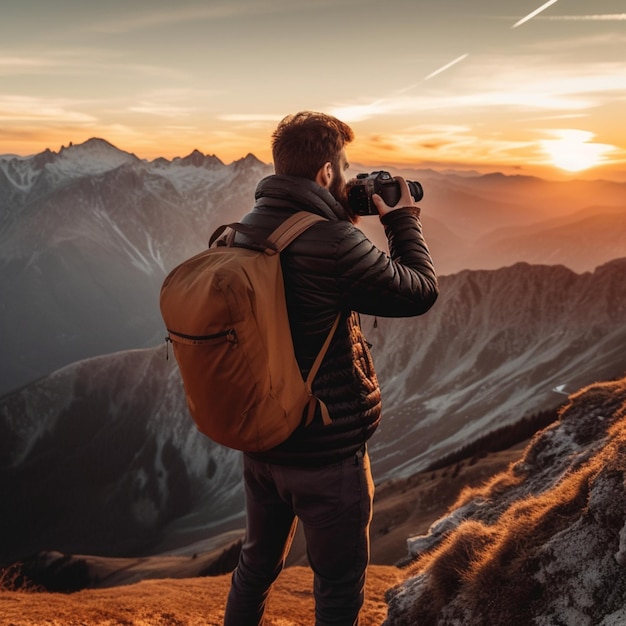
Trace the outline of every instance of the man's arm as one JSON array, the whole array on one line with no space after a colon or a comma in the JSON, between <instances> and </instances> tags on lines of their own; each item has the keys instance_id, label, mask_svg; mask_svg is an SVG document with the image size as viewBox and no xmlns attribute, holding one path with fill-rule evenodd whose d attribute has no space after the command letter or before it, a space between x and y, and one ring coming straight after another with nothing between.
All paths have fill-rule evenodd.
<instances>
[{"instance_id":1,"label":"man's arm","mask_svg":"<svg viewBox=\"0 0 626 626\"><path fill-rule=\"evenodd\" d=\"M396 317L421 315L431 308L438 296L438 283L432 259L423 235L419 217L420 209L413 199L404 179L398 178L402 195L394 207L387 206L379 196L374 195L373 200L378 210L389 243L390 255L378 249L356 228L342 244L338 257L340 292L351 309L367 314Z\"/></svg>"}]
</instances>

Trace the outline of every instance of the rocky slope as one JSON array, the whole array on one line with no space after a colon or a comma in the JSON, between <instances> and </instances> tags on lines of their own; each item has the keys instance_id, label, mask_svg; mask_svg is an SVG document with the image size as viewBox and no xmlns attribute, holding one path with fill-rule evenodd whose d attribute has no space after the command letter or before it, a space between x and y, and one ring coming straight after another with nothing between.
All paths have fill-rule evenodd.
<instances>
[{"instance_id":1,"label":"rocky slope","mask_svg":"<svg viewBox=\"0 0 626 626\"><path fill-rule=\"evenodd\" d=\"M621 375L626 371L626 259L606 264L592 273L577 274L561 266L534 266L520 264L492 271L467 271L441 278L441 297L426 317L403 320L378 319L376 329L370 319L367 329L382 387L385 419L372 441L372 454L378 461L379 477L407 476L423 469L431 462L487 432L518 420L526 415L558 406L564 398L558 391L568 393L594 381Z\"/></svg>"},{"instance_id":2,"label":"rocky slope","mask_svg":"<svg viewBox=\"0 0 626 626\"><path fill-rule=\"evenodd\" d=\"M239 456L199 435L187 413L180 378L172 360L165 361L165 346L90 359L67 367L3 399L0 405L0 489L4 513L0 519L1 535L6 538L0 545L0 564L48 548L74 553L117 555L145 553L163 538L164 526L171 543L176 544L180 525L184 528L185 545L229 529L229 520L241 516L242 502Z\"/></svg>"},{"instance_id":3,"label":"rocky slope","mask_svg":"<svg viewBox=\"0 0 626 626\"><path fill-rule=\"evenodd\" d=\"M596 626L615 626L626 622L626 446L626 379L592 385L571 396L558 422L536 435L520 460L480 488L466 490L447 515L435 522L427 534L409 540L409 547L416 560L406 572L406 580L389 592L389 614L386 626L422 624L426 626L517 624Z\"/></svg>"}]
</instances>

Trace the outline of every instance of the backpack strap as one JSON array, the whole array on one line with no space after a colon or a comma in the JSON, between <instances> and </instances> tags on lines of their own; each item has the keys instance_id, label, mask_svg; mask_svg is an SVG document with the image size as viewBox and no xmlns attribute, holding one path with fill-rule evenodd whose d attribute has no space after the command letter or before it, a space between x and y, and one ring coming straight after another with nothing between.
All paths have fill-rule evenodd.
<instances>
[{"instance_id":1,"label":"backpack strap","mask_svg":"<svg viewBox=\"0 0 626 626\"><path fill-rule=\"evenodd\" d=\"M329 425L332 421L327 407L323 401L313 395L312 390L312 384L316 376L319 369L340 321L341 313L338 313L326 339L311 368L305 382L306 388L309 394L310 398L308 405L308 409L307 418L305 424L307 426L311 423L314 417L316 404L319 404L322 418L324 425Z\"/></svg>"},{"instance_id":2,"label":"backpack strap","mask_svg":"<svg viewBox=\"0 0 626 626\"><path fill-rule=\"evenodd\" d=\"M267 238L276 248L279 253L302 233L315 223L326 220L326 218L316 214L305 211L301 211L292 215L287 219L274 231ZM327 407L323 401L313 395L312 390L312 384L322 363L340 321L341 313L338 313L326 339L319 352L308 374L305 384L310 397L305 425L307 426L312 422L315 412L315 407L319 404L323 423L328 426L332 421Z\"/></svg>"},{"instance_id":3,"label":"backpack strap","mask_svg":"<svg viewBox=\"0 0 626 626\"><path fill-rule=\"evenodd\" d=\"M299 211L282 222L267 238L259 237L258 230L254 227L246 224L238 223L225 224L217 228L211 236L209 242L209 248L216 242L220 244L219 239L227 229L230 229L221 240L222 245L232 245L235 232L239 232L249 237L258 244L264 247L266 253L271 255L281 251L313 224L322 221L327 221L325 217L306 211Z\"/></svg>"},{"instance_id":4,"label":"backpack strap","mask_svg":"<svg viewBox=\"0 0 626 626\"><path fill-rule=\"evenodd\" d=\"M234 236L237 231L251 238L257 244L261 245L265 248L265 252L269 254L275 254L278 250L273 242L268 239L259 236L257 229L248 225L241 223L223 224L217 228L210 237L208 247L211 248L215 244L219 246L232 246L234 242Z\"/></svg>"},{"instance_id":5,"label":"backpack strap","mask_svg":"<svg viewBox=\"0 0 626 626\"><path fill-rule=\"evenodd\" d=\"M288 218L277 228L271 233L267 239L280 252L292 242L296 238L315 223L322 221L327 221L327 219L319 215L305 211L299 211Z\"/></svg>"}]
</instances>

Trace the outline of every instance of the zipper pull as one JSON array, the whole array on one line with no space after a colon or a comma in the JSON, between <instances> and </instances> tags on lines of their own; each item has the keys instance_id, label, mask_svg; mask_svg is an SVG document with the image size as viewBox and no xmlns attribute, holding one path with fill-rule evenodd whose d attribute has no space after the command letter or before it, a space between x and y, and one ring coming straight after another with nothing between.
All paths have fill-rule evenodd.
<instances>
[{"instance_id":1,"label":"zipper pull","mask_svg":"<svg viewBox=\"0 0 626 626\"><path fill-rule=\"evenodd\" d=\"M169 360L169 344L172 341L169 336L166 336L165 338L166 352L166 361Z\"/></svg>"}]
</instances>

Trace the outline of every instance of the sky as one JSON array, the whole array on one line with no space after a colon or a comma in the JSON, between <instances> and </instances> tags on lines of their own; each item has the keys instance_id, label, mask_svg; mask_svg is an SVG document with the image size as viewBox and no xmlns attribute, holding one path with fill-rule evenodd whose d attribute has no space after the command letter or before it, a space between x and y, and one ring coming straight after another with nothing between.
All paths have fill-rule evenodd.
<instances>
[{"instance_id":1,"label":"sky","mask_svg":"<svg viewBox=\"0 0 626 626\"><path fill-rule=\"evenodd\" d=\"M331 113L351 125L357 138L348 148L349 161L374 165L468 169L561 177L587 177L626 180L626 0L314 0L306 2L287 0L141 0L0 0L0 154L28 155L99 137L142 158L185 156L195 149L229 163L250 153L271 163L270 139L272 130L284 116L304 109Z\"/></svg>"}]
</instances>

